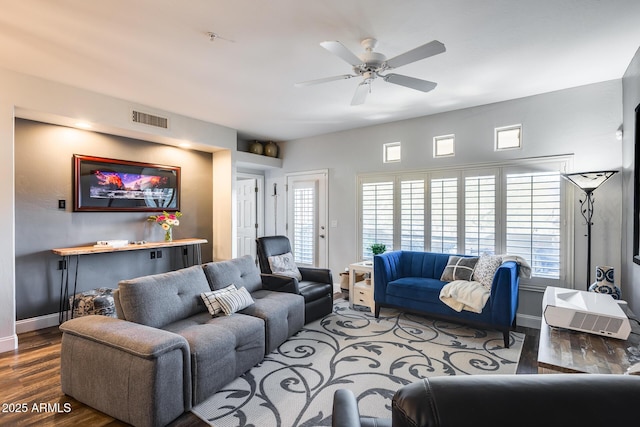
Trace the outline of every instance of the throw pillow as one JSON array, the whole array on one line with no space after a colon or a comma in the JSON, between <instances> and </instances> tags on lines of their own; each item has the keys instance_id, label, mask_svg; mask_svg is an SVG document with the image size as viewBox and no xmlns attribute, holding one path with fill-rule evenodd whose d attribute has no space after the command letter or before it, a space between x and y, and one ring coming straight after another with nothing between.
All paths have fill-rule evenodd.
<instances>
[{"instance_id":1,"label":"throw pillow","mask_svg":"<svg viewBox=\"0 0 640 427\"><path fill-rule=\"evenodd\" d=\"M237 290L236 286L233 284L221 289L213 291L201 293L201 297L203 300L208 310L212 316L215 316L223 312L223 310L218 299L220 296Z\"/></svg>"},{"instance_id":2,"label":"throw pillow","mask_svg":"<svg viewBox=\"0 0 640 427\"><path fill-rule=\"evenodd\" d=\"M251 305L255 303L254 302L249 292L243 286L235 291L225 293L219 296L218 300L223 310L226 315L230 315Z\"/></svg>"},{"instance_id":3,"label":"throw pillow","mask_svg":"<svg viewBox=\"0 0 640 427\"><path fill-rule=\"evenodd\" d=\"M475 266L478 261L478 257L467 257L453 256L453 255L449 257L448 262L439 280L448 282L456 280L464 280L469 281L472 279Z\"/></svg>"},{"instance_id":4,"label":"throw pillow","mask_svg":"<svg viewBox=\"0 0 640 427\"><path fill-rule=\"evenodd\" d=\"M485 287L490 289L496 272L502 263L502 257L497 255L482 254L480 257L475 267L473 275L473 280L479 282Z\"/></svg>"},{"instance_id":5,"label":"throw pillow","mask_svg":"<svg viewBox=\"0 0 640 427\"><path fill-rule=\"evenodd\" d=\"M302 276L298 268L295 263L293 255L291 252L280 255L272 256L268 257L270 267L273 274L277 274L295 278L298 280L302 280Z\"/></svg>"}]
</instances>

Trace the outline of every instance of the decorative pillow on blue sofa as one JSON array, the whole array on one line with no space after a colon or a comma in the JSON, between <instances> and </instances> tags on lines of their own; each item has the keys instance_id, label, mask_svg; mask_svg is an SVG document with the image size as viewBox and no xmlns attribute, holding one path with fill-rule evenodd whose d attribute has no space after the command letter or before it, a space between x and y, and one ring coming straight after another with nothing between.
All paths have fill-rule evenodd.
<instances>
[{"instance_id":1,"label":"decorative pillow on blue sofa","mask_svg":"<svg viewBox=\"0 0 640 427\"><path fill-rule=\"evenodd\" d=\"M498 255L483 254L480 257L475 267L473 275L473 280L479 282L484 286L490 289L492 285L495 274L497 270L502 264L502 257Z\"/></svg>"},{"instance_id":2,"label":"decorative pillow on blue sofa","mask_svg":"<svg viewBox=\"0 0 640 427\"><path fill-rule=\"evenodd\" d=\"M462 257L453 255L449 257L448 262L440 278L441 281L450 282L456 280L464 280L468 281L472 280L474 270L479 258L477 257Z\"/></svg>"}]
</instances>

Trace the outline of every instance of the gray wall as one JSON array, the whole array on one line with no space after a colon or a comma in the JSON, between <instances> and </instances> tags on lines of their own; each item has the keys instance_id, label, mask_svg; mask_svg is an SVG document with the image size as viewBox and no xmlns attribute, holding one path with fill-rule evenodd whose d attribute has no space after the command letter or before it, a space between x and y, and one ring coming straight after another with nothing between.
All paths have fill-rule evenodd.
<instances>
[{"instance_id":1,"label":"gray wall","mask_svg":"<svg viewBox=\"0 0 640 427\"><path fill-rule=\"evenodd\" d=\"M624 129L623 140L623 233L622 247L624 274L622 278L621 286L623 294L623 299L627 300L636 314L640 313L640 267L632 262L633 255L634 211L633 207L634 195L638 194L640 189L635 189L633 184L635 165L634 155L635 149L635 133L637 132L635 118L635 109L640 103L640 49L632 60L622 80L623 92L623 125Z\"/></svg>"},{"instance_id":2,"label":"gray wall","mask_svg":"<svg viewBox=\"0 0 640 427\"><path fill-rule=\"evenodd\" d=\"M184 215L179 226L174 229L174 238L199 237L212 241L212 154L168 146L132 139L20 119L15 120L15 228L16 313L19 320L58 312L61 272L58 268L59 257L51 253L52 248L92 245L97 241L115 239L158 241L164 239L159 227L145 220L150 213L104 212L73 212L72 155L79 154L168 165L181 167L181 210ZM176 250L163 249L163 259L151 260L149 250L108 254L80 256L78 291L104 286L117 287L118 280L165 271L182 266ZM202 247L203 261L211 261L211 243ZM66 210L58 209L58 199L66 200Z\"/></svg>"},{"instance_id":3,"label":"gray wall","mask_svg":"<svg viewBox=\"0 0 640 427\"><path fill-rule=\"evenodd\" d=\"M329 168L329 222L337 220L337 227L329 228L329 265L335 275L356 259L356 177L358 173L424 169L507 161L516 159L555 155L573 154L574 171L621 169L621 143L615 138L615 131L622 122L622 93L620 79L535 96L391 123L281 143L283 170L272 170L267 173L267 189L275 182L283 189L285 173ZM621 206L621 177L616 175L606 185L606 190L596 192L596 209L593 234L593 264L614 265L620 272ZM496 153L493 148L493 128L519 123L523 125L523 149ZM575 217L575 287L582 289L586 281L585 225L576 208ZM456 134L456 157L437 159L432 158L432 137L452 133ZM541 315L541 294L537 292L522 293L519 313L534 318ZM382 164L382 143L402 141L402 163ZM265 210L268 216L266 234L273 233L273 198L267 198ZM278 197L278 230L284 230L284 197ZM579 195L576 191L576 206Z\"/></svg>"}]
</instances>

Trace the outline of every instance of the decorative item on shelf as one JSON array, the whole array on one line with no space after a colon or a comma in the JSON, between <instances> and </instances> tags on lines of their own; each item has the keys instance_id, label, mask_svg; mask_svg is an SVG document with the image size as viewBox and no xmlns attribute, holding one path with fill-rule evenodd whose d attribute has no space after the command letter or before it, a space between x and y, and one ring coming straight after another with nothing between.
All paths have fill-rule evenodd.
<instances>
[{"instance_id":1,"label":"decorative item on shelf","mask_svg":"<svg viewBox=\"0 0 640 427\"><path fill-rule=\"evenodd\" d=\"M369 248L374 256L377 255L383 254L386 250L386 245L381 243L374 243Z\"/></svg>"},{"instance_id":2,"label":"decorative item on shelf","mask_svg":"<svg viewBox=\"0 0 640 427\"><path fill-rule=\"evenodd\" d=\"M104 240L100 241L97 241L94 247L108 247L115 248L127 246L130 242L127 240Z\"/></svg>"},{"instance_id":3,"label":"decorative item on shelf","mask_svg":"<svg viewBox=\"0 0 640 427\"><path fill-rule=\"evenodd\" d=\"M590 286L588 290L592 292L600 293L605 294L610 294L614 299L619 300L621 299L621 289L614 284L614 268L610 266L596 266L596 281Z\"/></svg>"},{"instance_id":4,"label":"decorative item on shelf","mask_svg":"<svg viewBox=\"0 0 640 427\"><path fill-rule=\"evenodd\" d=\"M264 149L264 153L265 155L270 157L274 157L274 158L278 156L278 147L273 141L269 141L265 144Z\"/></svg>"},{"instance_id":5,"label":"decorative item on shelf","mask_svg":"<svg viewBox=\"0 0 640 427\"><path fill-rule=\"evenodd\" d=\"M587 280L587 289L591 284L590 278L591 266L591 235L592 221L594 206L593 192L611 177L619 171L612 170L611 171L588 172L565 174L561 175L566 179L571 182L583 191L585 197L580 200L581 213L586 222L587 228L587 262L586 266Z\"/></svg>"},{"instance_id":6,"label":"decorative item on shelf","mask_svg":"<svg viewBox=\"0 0 640 427\"><path fill-rule=\"evenodd\" d=\"M164 211L159 215L152 215L147 218L148 221L152 221L161 226L165 233L164 238L165 242L171 242L173 239L172 233L173 227L179 225L179 219L182 215L182 213L178 211L171 213Z\"/></svg>"},{"instance_id":7,"label":"decorative item on shelf","mask_svg":"<svg viewBox=\"0 0 640 427\"><path fill-rule=\"evenodd\" d=\"M257 141L252 142L249 147L249 152L254 154L261 155L262 155L264 151L264 147L262 143L261 142L256 140Z\"/></svg>"}]
</instances>

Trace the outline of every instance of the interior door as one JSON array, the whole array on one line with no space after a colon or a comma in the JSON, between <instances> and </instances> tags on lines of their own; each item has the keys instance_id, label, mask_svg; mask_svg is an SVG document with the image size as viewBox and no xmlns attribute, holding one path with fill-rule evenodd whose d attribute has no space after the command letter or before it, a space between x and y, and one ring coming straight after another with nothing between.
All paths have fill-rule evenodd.
<instances>
[{"instance_id":1,"label":"interior door","mask_svg":"<svg viewBox=\"0 0 640 427\"><path fill-rule=\"evenodd\" d=\"M260 225L262 221L259 217L259 181L256 177L238 175L236 188L237 194L237 246L238 256L251 255L256 259L257 253L256 244L255 240L258 236Z\"/></svg>"},{"instance_id":2,"label":"interior door","mask_svg":"<svg viewBox=\"0 0 640 427\"><path fill-rule=\"evenodd\" d=\"M327 188L328 172L325 170L287 175L287 235L290 240L294 257L297 264L303 266L328 268L328 234L327 221L328 215Z\"/></svg>"}]
</instances>

